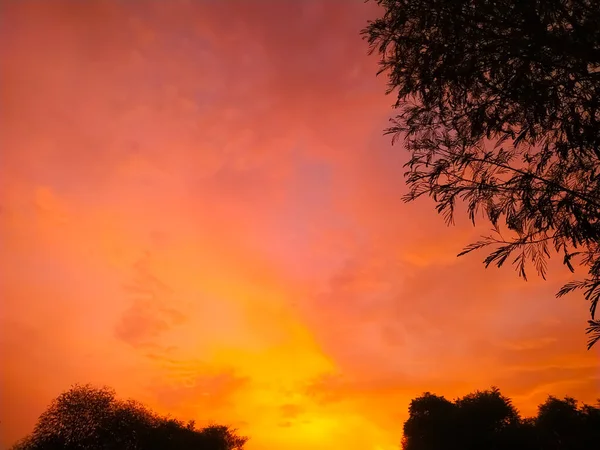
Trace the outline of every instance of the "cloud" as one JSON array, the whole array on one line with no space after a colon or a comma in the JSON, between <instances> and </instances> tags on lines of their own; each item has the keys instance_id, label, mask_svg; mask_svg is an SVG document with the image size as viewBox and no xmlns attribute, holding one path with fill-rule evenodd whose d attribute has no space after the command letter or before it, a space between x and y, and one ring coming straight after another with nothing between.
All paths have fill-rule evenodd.
<instances>
[{"instance_id":1,"label":"cloud","mask_svg":"<svg viewBox=\"0 0 600 450\"><path fill-rule=\"evenodd\" d=\"M181 379L165 383L157 383L150 386L155 405L166 411L170 411L185 417L192 414L201 421L208 422L224 416L222 409L226 409L233 421L236 406L234 400L236 392L248 386L249 378L236 374L234 370L230 369L218 372L205 367L206 373L202 373L191 376L187 379Z\"/></svg>"},{"instance_id":2,"label":"cloud","mask_svg":"<svg viewBox=\"0 0 600 450\"><path fill-rule=\"evenodd\" d=\"M126 312L115 328L115 335L120 339L134 346L140 346L159 336L164 332L169 330L173 325L177 325L185 320L185 316L179 311L169 308L162 308L154 306L151 302L137 300Z\"/></svg>"},{"instance_id":3,"label":"cloud","mask_svg":"<svg viewBox=\"0 0 600 450\"><path fill-rule=\"evenodd\" d=\"M305 408L299 405L295 404L285 404L280 407L281 415L284 419L294 419L301 415L305 412Z\"/></svg>"},{"instance_id":4,"label":"cloud","mask_svg":"<svg viewBox=\"0 0 600 450\"><path fill-rule=\"evenodd\" d=\"M164 333L186 321L186 315L181 311L173 307L173 291L150 272L148 267L149 255L147 254L134 265L135 277L132 284L124 286L125 292L134 296L131 304L125 311L115 326L115 337L135 347L156 343L156 339Z\"/></svg>"}]
</instances>

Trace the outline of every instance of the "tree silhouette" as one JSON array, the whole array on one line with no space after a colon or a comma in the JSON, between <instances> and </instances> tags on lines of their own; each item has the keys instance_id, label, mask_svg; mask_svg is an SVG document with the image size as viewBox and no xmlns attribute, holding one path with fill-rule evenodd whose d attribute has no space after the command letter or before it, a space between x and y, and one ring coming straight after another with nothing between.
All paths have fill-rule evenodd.
<instances>
[{"instance_id":1,"label":"tree silhouette","mask_svg":"<svg viewBox=\"0 0 600 450\"><path fill-rule=\"evenodd\" d=\"M423 450L443 448L450 450L459 449L456 440L456 405L443 397L436 396L430 393L425 393L424 395L411 401L409 408L410 418L404 423L404 431L403 450Z\"/></svg>"},{"instance_id":2,"label":"tree silhouette","mask_svg":"<svg viewBox=\"0 0 600 450\"><path fill-rule=\"evenodd\" d=\"M550 396L545 402L539 406L538 415L535 420L539 433L541 443L544 448L555 449L583 450L595 447L600 444L600 409L589 405L578 408L576 399L570 398L560 399Z\"/></svg>"},{"instance_id":3,"label":"tree silhouette","mask_svg":"<svg viewBox=\"0 0 600 450\"><path fill-rule=\"evenodd\" d=\"M457 431L459 435L460 448L464 450L474 450L484 448L489 450L507 448L513 439L514 429L518 426L520 418L518 413L509 399L503 396L497 388L485 391L478 391L455 401L457 408Z\"/></svg>"},{"instance_id":4,"label":"tree silhouette","mask_svg":"<svg viewBox=\"0 0 600 450\"><path fill-rule=\"evenodd\" d=\"M568 398L562 400L550 397L539 407L537 416L533 418L521 418L509 399L501 394L497 387L490 390L480 391L467 395L452 402L442 397L427 393L411 402L409 409L409 417L404 425L403 450L477 450L481 449L500 450L579 450L595 448L600 441L600 408L587 405L578 408L575 400Z\"/></svg>"},{"instance_id":5,"label":"tree silhouette","mask_svg":"<svg viewBox=\"0 0 600 450\"><path fill-rule=\"evenodd\" d=\"M380 55L380 72L388 74L389 92L397 95L395 107L399 112L386 132L393 135L392 143L402 135L411 155L405 175L409 189L406 202L428 194L436 203L436 207L449 223L453 222L456 202L465 202L470 220L483 217L493 225L493 233L466 247L462 254L487 246L494 248L484 261L486 265L502 266L510 257L520 276L526 279L529 263L545 278L547 261L552 251L561 254L565 265L573 272L576 261L589 272L584 279L565 285L557 295L581 288L590 304L589 348L600 339L600 320L595 320L596 307L600 297L600 87L600 10L596 0L541 0L517 2L509 0L377 0L383 11L382 17L370 22L363 32L370 45L370 51Z\"/></svg>"},{"instance_id":6,"label":"tree silhouette","mask_svg":"<svg viewBox=\"0 0 600 450\"><path fill-rule=\"evenodd\" d=\"M237 435L236 431L226 426L213 425L202 429L196 429L193 422L184 423L175 419L157 415L138 402L131 400L118 400L111 388L96 388L89 385L82 386L76 385L56 398L39 418L32 433L14 446L13 450L84 450L162 450L166 449L181 450L242 450L248 438Z\"/></svg>"}]
</instances>

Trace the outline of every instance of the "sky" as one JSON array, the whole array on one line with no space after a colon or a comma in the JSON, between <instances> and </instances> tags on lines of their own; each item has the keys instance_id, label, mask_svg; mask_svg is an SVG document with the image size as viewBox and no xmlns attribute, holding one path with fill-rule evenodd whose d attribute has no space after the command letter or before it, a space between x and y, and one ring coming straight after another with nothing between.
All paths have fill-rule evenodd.
<instances>
[{"instance_id":1,"label":"sky","mask_svg":"<svg viewBox=\"0 0 600 450\"><path fill-rule=\"evenodd\" d=\"M523 415L532 414L548 394L569 395L590 403L600 396L600 352L585 350L588 306L577 294L556 300L553 293L570 277L556 260L550 267L550 281L519 279L511 268L484 269L484 252L459 258L455 254L487 230L485 223L475 229L459 217L456 226L447 228L429 200L403 204L405 150L383 135L394 99L385 95L386 79L376 76L377 62L358 33L378 9L359 0L240 1L218 0L122 1L0 0L0 348L2 363L0 386L0 448L5 448L30 431L49 401L76 382L110 386L122 397L134 397L160 412L206 424L212 421L232 425L251 437L247 450L304 449L389 450L398 448L409 401L427 390L451 398L494 385L510 396Z\"/></svg>"}]
</instances>

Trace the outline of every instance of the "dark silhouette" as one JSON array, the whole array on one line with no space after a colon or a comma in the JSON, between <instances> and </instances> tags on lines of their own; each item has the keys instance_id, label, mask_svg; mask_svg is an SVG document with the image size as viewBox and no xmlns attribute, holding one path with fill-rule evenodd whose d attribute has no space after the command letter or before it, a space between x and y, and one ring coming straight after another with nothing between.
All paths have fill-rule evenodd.
<instances>
[{"instance_id":1,"label":"dark silhouette","mask_svg":"<svg viewBox=\"0 0 600 450\"><path fill-rule=\"evenodd\" d=\"M403 450L507 450L511 449L544 450L579 450L595 448L600 444L600 399L597 407L586 405L578 408L575 400L568 398L561 400L551 397L538 408L538 415L533 418L522 418L509 399L503 396L497 388L475 392L452 402L442 397L426 393L412 401L409 408L409 418L404 425Z\"/></svg>"},{"instance_id":2,"label":"dark silhouette","mask_svg":"<svg viewBox=\"0 0 600 450\"><path fill-rule=\"evenodd\" d=\"M236 435L236 431L226 426L213 425L202 429L197 429L192 421L186 424L176 419L157 415L138 402L131 400L122 401L116 398L113 390L109 388L96 388L89 385L81 386L77 385L57 397L39 418L32 433L14 446L13 450L84 450L162 450L166 449L181 450L242 450L248 438Z\"/></svg>"},{"instance_id":3,"label":"dark silhouette","mask_svg":"<svg viewBox=\"0 0 600 450\"><path fill-rule=\"evenodd\" d=\"M600 8L596 0L543 0L518 2L511 0L378 0L384 15L369 23L363 32L370 45L370 51L380 54L380 72L388 74L389 92L398 94L395 108L400 111L386 132L393 135L392 143L402 134L411 156L405 175L409 187L406 202L428 194L436 203L438 212L451 224L458 200L465 203L472 222L480 215L493 224L494 233L467 247L462 254L490 245L494 247L484 264L502 266L509 257L522 277L526 279L526 265L531 264L545 278L547 260L554 251L562 255L564 263L572 272L576 261L589 272L585 279L565 285L557 295L581 288L590 304L589 348L600 339L600 320L595 320L595 312L600 296L600 29Z\"/></svg>"}]
</instances>

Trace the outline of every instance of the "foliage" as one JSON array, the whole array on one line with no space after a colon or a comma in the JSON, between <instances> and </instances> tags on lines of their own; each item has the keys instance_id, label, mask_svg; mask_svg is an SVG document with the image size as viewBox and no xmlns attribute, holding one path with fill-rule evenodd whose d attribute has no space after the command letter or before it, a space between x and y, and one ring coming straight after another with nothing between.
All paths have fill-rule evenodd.
<instances>
[{"instance_id":1,"label":"foliage","mask_svg":"<svg viewBox=\"0 0 600 450\"><path fill-rule=\"evenodd\" d=\"M410 416L404 425L404 434L405 438L411 437L411 441L405 441L404 445L406 450L426 450L432 448L441 448L449 442L454 432L454 421L456 414L456 405L442 397L437 396L426 392L422 397L413 400L410 405L409 410ZM430 433L425 430L430 429L436 430L436 433ZM449 449L455 447L446 447Z\"/></svg>"},{"instance_id":2,"label":"foliage","mask_svg":"<svg viewBox=\"0 0 600 450\"><path fill-rule=\"evenodd\" d=\"M539 407L537 416L533 418L522 418L507 397L503 396L497 388L475 392L452 402L441 397L426 393L412 401L409 410L409 417L404 426L403 450L448 450L459 449L463 450L476 449L504 450L513 449L543 450L547 449L566 450L580 450L594 448L600 440L600 401L597 408L586 404L578 409L576 400L568 398L561 400L551 397Z\"/></svg>"},{"instance_id":3,"label":"foliage","mask_svg":"<svg viewBox=\"0 0 600 450\"><path fill-rule=\"evenodd\" d=\"M14 450L51 450L55 449L74 450L84 449L89 450L160 450L164 449L183 450L243 450L247 438L237 435L236 431L226 426L213 425L202 429L196 429L194 422L184 423L174 418L159 416L134 400L119 400L112 389L77 385L59 395L39 418L32 433L14 446Z\"/></svg>"},{"instance_id":4,"label":"foliage","mask_svg":"<svg viewBox=\"0 0 600 450\"><path fill-rule=\"evenodd\" d=\"M483 217L493 225L493 233L466 248L462 254L487 246L494 247L484 264L501 266L510 258L522 277L527 278L527 265L532 264L541 276L545 278L547 261L552 251L561 254L565 265L573 272L576 261L588 271L586 278L562 287L558 296L579 288L590 303L589 348L600 339L600 320L595 320L596 307L600 298L600 29L600 8L595 0L537 0L518 2L510 0L377 0L383 11L382 17L370 22L363 32L370 45L370 51L380 55L380 72L388 75L389 93L397 93L395 107L399 112L386 132L393 135L393 142L402 135L411 155L405 175L409 187L406 202L428 194L436 203L437 210L451 223L458 203L465 202L470 220Z\"/></svg>"}]
</instances>

